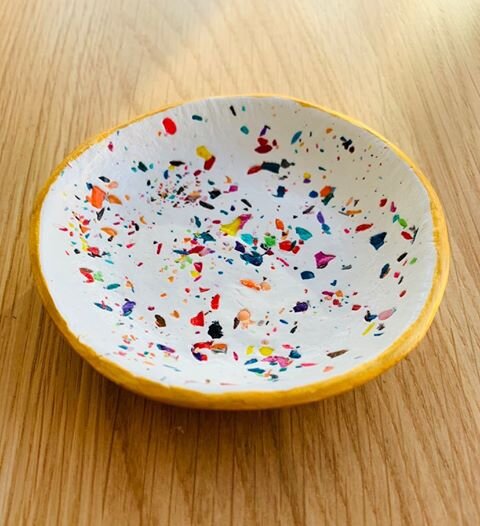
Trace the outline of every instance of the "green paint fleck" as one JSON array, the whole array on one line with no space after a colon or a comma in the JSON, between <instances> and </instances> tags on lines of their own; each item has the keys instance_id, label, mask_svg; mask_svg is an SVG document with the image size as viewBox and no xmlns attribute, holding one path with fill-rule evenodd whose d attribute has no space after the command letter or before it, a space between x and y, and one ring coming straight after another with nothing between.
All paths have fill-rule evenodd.
<instances>
[{"instance_id":1,"label":"green paint fleck","mask_svg":"<svg viewBox=\"0 0 480 526\"><path fill-rule=\"evenodd\" d=\"M116 283L111 284L107 285L106 289L109 290L113 290L120 287L120 284Z\"/></svg>"},{"instance_id":2,"label":"green paint fleck","mask_svg":"<svg viewBox=\"0 0 480 526\"><path fill-rule=\"evenodd\" d=\"M395 214L392 219L393 224L394 223L397 222L400 218L401 217L397 214Z\"/></svg>"},{"instance_id":3,"label":"green paint fleck","mask_svg":"<svg viewBox=\"0 0 480 526\"><path fill-rule=\"evenodd\" d=\"M241 111L246 111L246 107L243 105L241 109L243 110Z\"/></svg>"},{"instance_id":4,"label":"green paint fleck","mask_svg":"<svg viewBox=\"0 0 480 526\"><path fill-rule=\"evenodd\" d=\"M411 265L415 264L417 261L417 257L413 257L410 262Z\"/></svg>"},{"instance_id":5,"label":"green paint fleck","mask_svg":"<svg viewBox=\"0 0 480 526\"><path fill-rule=\"evenodd\" d=\"M95 281L103 282L104 280L103 276L101 271L97 271L93 273L93 277Z\"/></svg>"},{"instance_id":6,"label":"green paint fleck","mask_svg":"<svg viewBox=\"0 0 480 526\"><path fill-rule=\"evenodd\" d=\"M275 246L276 242L276 240L275 236L269 235L265 235L264 238L264 242L267 247L270 247Z\"/></svg>"},{"instance_id":7,"label":"green paint fleck","mask_svg":"<svg viewBox=\"0 0 480 526\"><path fill-rule=\"evenodd\" d=\"M203 121L203 119L200 115L194 114L193 116L192 114L192 119L198 121Z\"/></svg>"},{"instance_id":8,"label":"green paint fleck","mask_svg":"<svg viewBox=\"0 0 480 526\"><path fill-rule=\"evenodd\" d=\"M250 134L249 133L249 130L247 126L246 127L245 125L240 128L241 132L245 134L246 135Z\"/></svg>"},{"instance_id":9,"label":"green paint fleck","mask_svg":"<svg viewBox=\"0 0 480 526\"><path fill-rule=\"evenodd\" d=\"M403 227L407 227L407 221L403 218L399 218L399 224Z\"/></svg>"}]
</instances>

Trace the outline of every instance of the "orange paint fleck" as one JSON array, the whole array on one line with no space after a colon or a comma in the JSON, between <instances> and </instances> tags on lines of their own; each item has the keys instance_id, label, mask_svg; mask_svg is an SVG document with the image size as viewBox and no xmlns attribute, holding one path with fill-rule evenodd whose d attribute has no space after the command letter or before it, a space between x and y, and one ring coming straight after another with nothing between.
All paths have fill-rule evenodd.
<instances>
[{"instance_id":1,"label":"orange paint fleck","mask_svg":"<svg viewBox=\"0 0 480 526\"><path fill-rule=\"evenodd\" d=\"M101 231L105 232L109 237L113 237L117 235L117 231L114 229L110 227L105 227L101 228Z\"/></svg>"},{"instance_id":2,"label":"orange paint fleck","mask_svg":"<svg viewBox=\"0 0 480 526\"><path fill-rule=\"evenodd\" d=\"M96 208L101 208L106 195L106 194L102 189L97 186L94 186L91 191L91 195L88 198L89 202Z\"/></svg>"},{"instance_id":3,"label":"orange paint fleck","mask_svg":"<svg viewBox=\"0 0 480 526\"><path fill-rule=\"evenodd\" d=\"M334 191L334 188L328 185L327 185L320 190L320 193L321 197L325 197L327 196Z\"/></svg>"},{"instance_id":4,"label":"orange paint fleck","mask_svg":"<svg viewBox=\"0 0 480 526\"><path fill-rule=\"evenodd\" d=\"M215 351L219 351L223 352L227 351L228 348L226 344L222 343L214 343L211 345L211 349Z\"/></svg>"},{"instance_id":5,"label":"orange paint fleck","mask_svg":"<svg viewBox=\"0 0 480 526\"><path fill-rule=\"evenodd\" d=\"M171 314L171 316L177 319L180 318L180 315L178 311L177 310L173 310L170 314Z\"/></svg>"},{"instance_id":6,"label":"orange paint fleck","mask_svg":"<svg viewBox=\"0 0 480 526\"><path fill-rule=\"evenodd\" d=\"M283 221L277 218L276 220L275 218L275 225L278 230L284 231L285 229L285 227Z\"/></svg>"},{"instance_id":7,"label":"orange paint fleck","mask_svg":"<svg viewBox=\"0 0 480 526\"><path fill-rule=\"evenodd\" d=\"M240 282L243 285L248 288L257 290L261 290L261 287L255 281L247 279L241 279Z\"/></svg>"},{"instance_id":8,"label":"orange paint fleck","mask_svg":"<svg viewBox=\"0 0 480 526\"><path fill-rule=\"evenodd\" d=\"M116 196L112 194L109 194L107 197L108 202L112 204L116 204L121 205L122 203L122 201Z\"/></svg>"},{"instance_id":9,"label":"orange paint fleck","mask_svg":"<svg viewBox=\"0 0 480 526\"><path fill-rule=\"evenodd\" d=\"M326 128L325 132L328 134L332 132L333 130L333 128Z\"/></svg>"}]
</instances>

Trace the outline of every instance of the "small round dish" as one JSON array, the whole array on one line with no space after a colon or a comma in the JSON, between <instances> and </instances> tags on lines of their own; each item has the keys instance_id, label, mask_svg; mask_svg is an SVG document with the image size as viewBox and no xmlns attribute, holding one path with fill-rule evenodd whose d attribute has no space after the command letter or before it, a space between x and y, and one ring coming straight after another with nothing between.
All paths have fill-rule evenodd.
<instances>
[{"instance_id":1,"label":"small round dish","mask_svg":"<svg viewBox=\"0 0 480 526\"><path fill-rule=\"evenodd\" d=\"M330 110L292 98L254 95L207 99L166 107L95 137L68 156L54 172L38 200L32 219L31 246L34 274L46 308L70 343L94 368L112 380L141 395L177 405L221 409L271 408L313 401L351 389L382 373L411 351L427 331L441 300L448 276L449 250L446 226L439 200L427 179L399 149L366 126Z\"/></svg>"}]
</instances>

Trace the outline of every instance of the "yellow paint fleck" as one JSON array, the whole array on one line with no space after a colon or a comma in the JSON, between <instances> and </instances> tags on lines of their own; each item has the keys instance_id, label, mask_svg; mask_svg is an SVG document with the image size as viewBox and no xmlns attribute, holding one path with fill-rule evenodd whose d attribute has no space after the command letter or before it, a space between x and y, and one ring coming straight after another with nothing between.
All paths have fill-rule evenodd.
<instances>
[{"instance_id":1,"label":"yellow paint fleck","mask_svg":"<svg viewBox=\"0 0 480 526\"><path fill-rule=\"evenodd\" d=\"M254 351L254 347L253 345L249 345L246 350L246 355L251 355Z\"/></svg>"},{"instance_id":2,"label":"yellow paint fleck","mask_svg":"<svg viewBox=\"0 0 480 526\"><path fill-rule=\"evenodd\" d=\"M196 152L198 156L205 160L209 160L212 156L212 155L206 147L202 145L203 146L199 146L196 148Z\"/></svg>"},{"instance_id":3,"label":"yellow paint fleck","mask_svg":"<svg viewBox=\"0 0 480 526\"><path fill-rule=\"evenodd\" d=\"M238 217L231 222L232 223L223 224L221 225L220 230L225 233L232 236L235 236L238 232L241 226L241 219Z\"/></svg>"},{"instance_id":4,"label":"yellow paint fleck","mask_svg":"<svg viewBox=\"0 0 480 526\"><path fill-rule=\"evenodd\" d=\"M371 322L367 328L366 328L362 334L364 336L370 332L373 328L375 325L375 324L373 321L372 324Z\"/></svg>"},{"instance_id":5,"label":"yellow paint fleck","mask_svg":"<svg viewBox=\"0 0 480 526\"><path fill-rule=\"evenodd\" d=\"M269 356L273 354L274 350L273 348L267 346L263 346L259 348L259 352L264 356Z\"/></svg>"},{"instance_id":6,"label":"yellow paint fleck","mask_svg":"<svg viewBox=\"0 0 480 526\"><path fill-rule=\"evenodd\" d=\"M81 246L81 250L83 251L87 251L89 246L85 239L82 237L80 238Z\"/></svg>"}]
</instances>

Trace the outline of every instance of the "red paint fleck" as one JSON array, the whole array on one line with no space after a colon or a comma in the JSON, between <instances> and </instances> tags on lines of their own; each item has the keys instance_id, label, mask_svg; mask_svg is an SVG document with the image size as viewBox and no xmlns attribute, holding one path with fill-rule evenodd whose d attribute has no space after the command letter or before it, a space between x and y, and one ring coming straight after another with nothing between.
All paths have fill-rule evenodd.
<instances>
[{"instance_id":1,"label":"red paint fleck","mask_svg":"<svg viewBox=\"0 0 480 526\"><path fill-rule=\"evenodd\" d=\"M211 307L213 310L217 310L219 308L220 302L220 296L221 295L217 294L212 298L211 303Z\"/></svg>"},{"instance_id":2,"label":"red paint fleck","mask_svg":"<svg viewBox=\"0 0 480 526\"><path fill-rule=\"evenodd\" d=\"M260 137L257 140L259 144L259 146L254 150L258 153L263 154L270 152L272 150L272 146L268 144L268 139L267 139Z\"/></svg>"},{"instance_id":3,"label":"red paint fleck","mask_svg":"<svg viewBox=\"0 0 480 526\"><path fill-rule=\"evenodd\" d=\"M204 326L205 321L204 320L204 315L203 311L200 311L198 314L190 319L190 323L194 326Z\"/></svg>"},{"instance_id":4,"label":"red paint fleck","mask_svg":"<svg viewBox=\"0 0 480 526\"><path fill-rule=\"evenodd\" d=\"M100 254L100 250L96 247L88 247L87 251L94 256L99 256Z\"/></svg>"},{"instance_id":5,"label":"red paint fleck","mask_svg":"<svg viewBox=\"0 0 480 526\"><path fill-rule=\"evenodd\" d=\"M359 232L364 231L372 227L374 225L372 224L361 224L356 227L355 232Z\"/></svg>"},{"instance_id":6,"label":"red paint fleck","mask_svg":"<svg viewBox=\"0 0 480 526\"><path fill-rule=\"evenodd\" d=\"M254 174L260 171L261 169L261 165L255 165L250 168L249 169L247 172L248 175Z\"/></svg>"},{"instance_id":7,"label":"red paint fleck","mask_svg":"<svg viewBox=\"0 0 480 526\"><path fill-rule=\"evenodd\" d=\"M384 207L385 206L387 202L387 198L382 198L380 201L379 205L380 207Z\"/></svg>"},{"instance_id":8,"label":"red paint fleck","mask_svg":"<svg viewBox=\"0 0 480 526\"><path fill-rule=\"evenodd\" d=\"M297 254L300 250L301 247L298 244L294 246L293 247L291 250L293 254Z\"/></svg>"},{"instance_id":9,"label":"red paint fleck","mask_svg":"<svg viewBox=\"0 0 480 526\"><path fill-rule=\"evenodd\" d=\"M201 262L194 262L193 264L196 271L198 272L202 272L203 267L203 263Z\"/></svg>"},{"instance_id":10,"label":"red paint fleck","mask_svg":"<svg viewBox=\"0 0 480 526\"><path fill-rule=\"evenodd\" d=\"M275 258L287 267L289 267L290 266L288 262L282 258L279 257Z\"/></svg>"},{"instance_id":11,"label":"red paint fleck","mask_svg":"<svg viewBox=\"0 0 480 526\"><path fill-rule=\"evenodd\" d=\"M173 135L176 133L177 129L175 122L170 118L166 117L167 118L164 118L162 122L165 130L167 134Z\"/></svg>"},{"instance_id":12,"label":"red paint fleck","mask_svg":"<svg viewBox=\"0 0 480 526\"><path fill-rule=\"evenodd\" d=\"M93 275L91 270L86 268L80 268L79 270L82 275L86 278L86 283L93 283L94 281Z\"/></svg>"},{"instance_id":13,"label":"red paint fleck","mask_svg":"<svg viewBox=\"0 0 480 526\"><path fill-rule=\"evenodd\" d=\"M162 243L158 243L156 249L156 254L159 255L162 249L163 245Z\"/></svg>"},{"instance_id":14,"label":"red paint fleck","mask_svg":"<svg viewBox=\"0 0 480 526\"><path fill-rule=\"evenodd\" d=\"M393 213L396 212L397 208L392 200L390 207L390 211Z\"/></svg>"},{"instance_id":15,"label":"red paint fleck","mask_svg":"<svg viewBox=\"0 0 480 526\"><path fill-rule=\"evenodd\" d=\"M407 240L412 240L413 238L413 237L410 233L406 231L402 231L401 233L402 237L406 239Z\"/></svg>"},{"instance_id":16,"label":"red paint fleck","mask_svg":"<svg viewBox=\"0 0 480 526\"><path fill-rule=\"evenodd\" d=\"M109 151L113 151L114 150L114 146L112 142L110 141L107 146L109 150Z\"/></svg>"},{"instance_id":17,"label":"red paint fleck","mask_svg":"<svg viewBox=\"0 0 480 526\"><path fill-rule=\"evenodd\" d=\"M359 310L361 307L362 306L358 304L354 304L353 306L352 304L352 310L355 311Z\"/></svg>"},{"instance_id":18,"label":"red paint fleck","mask_svg":"<svg viewBox=\"0 0 480 526\"><path fill-rule=\"evenodd\" d=\"M188 251L189 254L193 254L202 252L205 247L201 245L196 245L198 246L195 246Z\"/></svg>"},{"instance_id":19,"label":"red paint fleck","mask_svg":"<svg viewBox=\"0 0 480 526\"><path fill-rule=\"evenodd\" d=\"M403 290L400 294L399 296L402 297L404 297L407 291L405 290Z\"/></svg>"},{"instance_id":20,"label":"red paint fleck","mask_svg":"<svg viewBox=\"0 0 480 526\"><path fill-rule=\"evenodd\" d=\"M210 170L213 166L216 160L216 157L212 155L211 157L204 162L204 169L206 170Z\"/></svg>"},{"instance_id":21,"label":"red paint fleck","mask_svg":"<svg viewBox=\"0 0 480 526\"><path fill-rule=\"evenodd\" d=\"M285 240L281 242L280 241L279 246L280 250L287 251L291 251L292 249L292 242L288 240Z\"/></svg>"}]
</instances>

